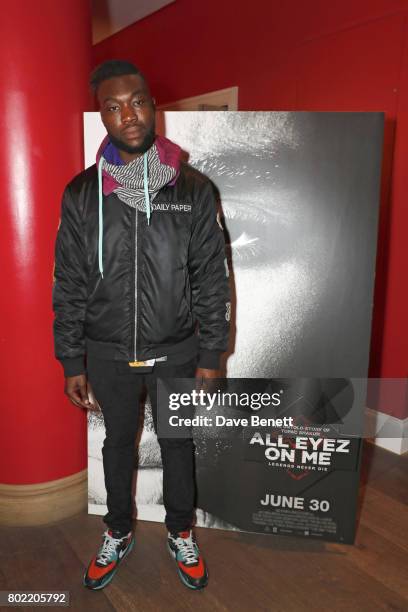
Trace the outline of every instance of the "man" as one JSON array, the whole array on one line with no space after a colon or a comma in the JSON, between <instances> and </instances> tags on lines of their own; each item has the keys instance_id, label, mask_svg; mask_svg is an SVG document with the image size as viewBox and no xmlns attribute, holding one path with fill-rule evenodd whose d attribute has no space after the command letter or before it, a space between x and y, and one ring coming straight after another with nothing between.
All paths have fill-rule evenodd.
<instances>
[{"instance_id":1,"label":"man","mask_svg":"<svg viewBox=\"0 0 408 612\"><path fill-rule=\"evenodd\" d=\"M131 490L134 461L134 446L138 425L138 398L145 384L151 399L155 429L157 434L157 377L196 377L200 380L219 377L219 357L227 347L230 307L228 274L223 233L217 221L216 199L210 180L180 159L181 148L165 138L155 135L155 105L145 78L133 64L115 60L103 63L91 74L91 86L99 103L101 116L107 134L98 151L96 164L76 176L67 186L63 194L61 220L56 240L53 294L55 353L63 366L66 379L65 392L77 407L93 409L88 393L91 389L104 417L106 435L102 450L108 511L104 518L107 527L100 548L89 564L84 577L84 585L91 589L101 589L111 581L121 561L133 547ZM194 449L192 439L159 439L163 466L163 495L166 512L167 544L183 584L195 590L205 587L208 581L207 569L192 532L194 497Z\"/></svg>"}]
</instances>

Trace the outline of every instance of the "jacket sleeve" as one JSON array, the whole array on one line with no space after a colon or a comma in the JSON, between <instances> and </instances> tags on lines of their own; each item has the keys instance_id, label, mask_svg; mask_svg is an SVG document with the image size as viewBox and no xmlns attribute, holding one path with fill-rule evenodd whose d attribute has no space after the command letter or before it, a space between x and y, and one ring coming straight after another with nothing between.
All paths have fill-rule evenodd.
<instances>
[{"instance_id":1,"label":"jacket sleeve","mask_svg":"<svg viewBox=\"0 0 408 612\"><path fill-rule=\"evenodd\" d=\"M218 370L221 353L227 350L231 307L230 296L229 275L225 251L225 243L223 231L217 221L217 205L213 185L209 180L202 188L199 200L193 211L193 224L189 250L189 273L192 295L192 309L199 326L199 352L198 367Z\"/></svg>"},{"instance_id":2,"label":"jacket sleeve","mask_svg":"<svg viewBox=\"0 0 408 612\"><path fill-rule=\"evenodd\" d=\"M53 325L55 356L62 364L65 376L72 376L81 374L85 372L84 360L85 352L84 324L87 301L87 271L85 242L79 206L72 194L68 185L62 196L61 216L55 244L54 273L52 295L52 301L54 313L54 321Z\"/></svg>"}]
</instances>

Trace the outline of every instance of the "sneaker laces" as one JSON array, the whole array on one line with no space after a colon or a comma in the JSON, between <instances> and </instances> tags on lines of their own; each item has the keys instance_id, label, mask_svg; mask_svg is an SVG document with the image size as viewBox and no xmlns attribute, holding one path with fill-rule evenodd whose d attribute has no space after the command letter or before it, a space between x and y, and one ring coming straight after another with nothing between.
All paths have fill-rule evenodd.
<instances>
[{"instance_id":1,"label":"sneaker laces","mask_svg":"<svg viewBox=\"0 0 408 612\"><path fill-rule=\"evenodd\" d=\"M196 546L192 536L191 531L187 538L184 538L179 535L176 537L170 534L170 536L173 540L181 552L183 556L183 562L187 564L192 564L198 562L198 554Z\"/></svg>"},{"instance_id":2,"label":"sneaker laces","mask_svg":"<svg viewBox=\"0 0 408 612\"><path fill-rule=\"evenodd\" d=\"M128 536L124 536L121 538L115 538L110 535L109 531L105 531L103 535L104 535L104 539L100 549L97 555L97 560L100 564L107 565L111 560L112 555L116 552L118 544Z\"/></svg>"}]
</instances>

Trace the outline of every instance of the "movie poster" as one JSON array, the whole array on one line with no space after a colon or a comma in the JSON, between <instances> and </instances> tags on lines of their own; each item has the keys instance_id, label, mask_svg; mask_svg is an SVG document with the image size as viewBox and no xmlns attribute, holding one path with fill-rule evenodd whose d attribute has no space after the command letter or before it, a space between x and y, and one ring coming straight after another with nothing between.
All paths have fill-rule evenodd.
<instances>
[{"instance_id":1,"label":"movie poster","mask_svg":"<svg viewBox=\"0 0 408 612\"><path fill-rule=\"evenodd\" d=\"M367 376L375 263L383 123L382 113L236 112L166 112L159 120L159 131L182 147L187 161L211 178L219 193L220 217L225 231L233 297L231 342L226 362L228 378L276 380L363 378ZM342 450L327 450L338 437L326 424L298 414L290 427L272 427L253 442L239 429L228 438L218 436L220 430L197 432L198 525L314 537L352 542L359 474L360 437L350 434L350 444ZM141 519L163 521L161 457L147 403L138 452L135 456L137 517ZM101 451L104 433L102 415L89 414L89 512L106 513ZM104 131L98 113L85 113L86 167L92 164ZM313 444L325 445L331 464L309 469L304 453L313 452Z\"/></svg>"}]
</instances>

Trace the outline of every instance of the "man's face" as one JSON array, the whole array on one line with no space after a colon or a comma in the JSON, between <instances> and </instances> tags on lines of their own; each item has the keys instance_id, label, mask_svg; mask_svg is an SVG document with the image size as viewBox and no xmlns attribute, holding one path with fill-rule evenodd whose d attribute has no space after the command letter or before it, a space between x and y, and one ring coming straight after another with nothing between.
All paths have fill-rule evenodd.
<instances>
[{"instance_id":1,"label":"man's face","mask_svg":"<svg viewBox=\"0 0 408 612\"><path fill-rule=\"evenodd\" d=\"M155 106L146 83L140 75L131 74L107 79L100 84L97 91L97 97L100 107L101 118L112 143L121 151L132 155L144 153L153 143L155 135Z\"/></svg>"}]
</instances>

